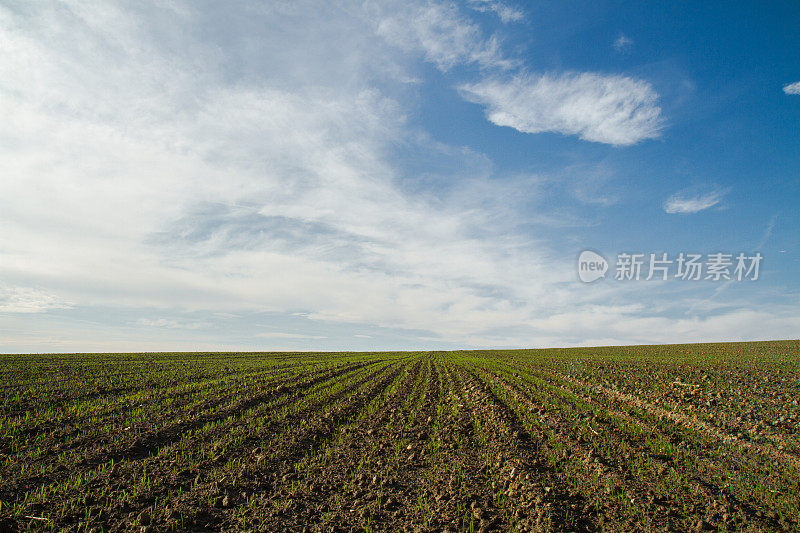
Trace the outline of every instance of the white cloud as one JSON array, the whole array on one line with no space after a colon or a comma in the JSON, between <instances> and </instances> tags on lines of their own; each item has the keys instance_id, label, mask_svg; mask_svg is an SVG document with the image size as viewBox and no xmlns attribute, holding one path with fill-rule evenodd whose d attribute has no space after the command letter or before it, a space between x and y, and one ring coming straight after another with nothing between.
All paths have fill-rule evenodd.
<instances>
[{"instance_id":1,"label":"white cloud","mask_svg":"<svg viewBox=\"0 0 800 533\"><path fill-rule=\"evenodd\" d=\"M615 40L613 44L614 48L619 52L627 50L633 45L633 40L621 33Z\"/></svg>"},{"instance_id":2,"label":"white cloud","mask_svg":"<svg viewBox=\"0 0 800 533\"><path fill-rule=\"evenodd\" d=\"M261 17L260 26L281 28L279 35L263 34L239 48L195 41L199 14L189 5L167 18L185 42L167 43L135 32L152 30L161 11L139 13L140 20L116 8L82 11L79 1L64 10L40 5L22 22L1 11L2 50L0 115L6 126L0 134L0 210L2 220L0 276L20 284L29 280L58 291L83 308L115 307L224 312L270 311L291 313L303 310L319 320L435 330L442 335L459 335L485 324L524 319L528 312L495 294L541 295L550 276L542 266L543 253L521 237L505 236L503 226L490 229L498 238L486 238L485 221L495 215L484 208L463 212L460 205L443 205L433 196L407 194L398 185L398 171L387 163L389 150L399 143L414 144L418 134L406 130L402 107L369 82L386 74L383 65L406 62L406 56L375 39L368 22L331 9L306 10L345 39L329 41L325 53L294 48L315 32L306 21L279 13L245 13L242 18ZM241 79L229 70L237 63L262 60L261 53L246 56L253 46L262 51L279 51L280 60ZM186 323L148 316L138 325L165 330L185 329ZM460 60L482 58L481 49L463 43ZM444 16L452 12L431 4L428 8ZM441 22L457 36L463 30ZM306 11L289 5L290 15Z\"/></svg>"},{"instance_id":3,"label":"white cloud","mask_svg":"<svg viewBox=\"0 0 800 533\"><path fill-rule=\"evenodd\" d=\"M104 2L101 9L76 0L60 4L28 3L16 11L0 6L0 277L8 285L0 301L4 350L247 349L235 332L223 337L217 324L263 312L338 328L341 339L366 330L380 348L385 330L405 333L401 344L520 345L555 343L551 332L529 328L558 315L605 300L614 292L576 286L572 260L553 255L544 237L518 228L531 220L530 205L541 193L522 179L501 188L487 161L484 174L442 173L439 179L458 191L414 190L397 161L409 150L427 150L469 166L484 156L434 143L406 119L416 107L416 88L407 89L409 64L421 55L441 69L467 63L487 68L507 68L513 64L500 53L498 40L489 39L451 3L382 5L350 10L327 2L243 3L240 8L173 1L168 9L140 1L133 10ZM657 135L661 122L650 85L624 77L568 74L517 78L491 105L517 119L520 128L556 131L610 144L628 144ZM310 336L294 326L272 334L292 347L339 348L327 330L309 326ZM636 337L668 330L666 318L635 331ZM15 313L71 307L70 311L21 316ZM115 324L108 323L109 309L126 315ZM616 339L633 338L633 330L613 330ZM493 336L500 328L516 328L523 333ZM578 192L591 201L597 191L588 186ZM72 321L57 322L70 313L81 314ZM477 84L488 96L492 82ZM250 338L258 328L241 326ZM584 341L577 329L570 342Z\"/></svg>"},{"instance_id":4,"label":"white cloud","mask_svg":"<svg viewBox=\"0 0 800 533\"><path fill-rule=\"evenodd\" d=\"M543 346L559 346L580 345L587 346L703 342L767 340L796 338L800 321L795 308L781 308L768 311L746 309L734 309L727 312L705 316L676 317L648 316L644 306L617 307L607 306L589 306L557 314L531 323L540 339L544 340ZM577 328L582 332L580 338L571 335Z\"/></svg>"},{"instance_id":5,"label":"white cloud","mask_svg":"<svg viewBox=\"0 0 800 533\"><path fill-rule=\"evenodd\" d=\"M616 145L632 145L645 139L657 137L662 127L660 109L656 104L658 96L649 83L624 76L604 75L589 73L570 73L559 75L518 75L509 80L488 80L460 86L461 93L467 100L485 105L488 120L499 126L508 126L526 133L555 132L570 135L578 135L585 140Z\"/></svg>"},{"instance_id":6,"label":"white cloud","mask_svg":"<svg viewBox=\"0 0 800 533\"><path fill-rule=\"evenodd\" d=\"M142 326L158 328L177 329L184 329L195 330L211 326L212 324L208 322L187 322L163 318L154 319L146 318L141 318L135 322L136 324Z\"/></svg>"},{"instance_id":7,"label":"white cloud","mask_svg":"<svg viewBox=\"0 0 800 533\"><path fill-rule=\"evenodd\" d=\"M524 12L519 8L497 0L469 0L469 7L480 12L493 12L500 18L503 23L518 22L524 19Z\"/></svg>"},{"instance_id":8,"label":"white cloud","mask_svg":"<svg viewBox=\"0 0 800 533\"><path fill-rule=\"evenodd\" d=\"M788 84L783 87L783 91L788 95L800 95L800 81Z\"/></svg>"},{"instance_id":9,"label":"white cloud","mask_svg":"<svg viewBox=\"0 0 800 533\"><path fill-rule=\"evenodd\" d=\"M20 286L12 286L0 284L0 313L37 313L46 311L52 309L67 309L72 307L71 303L48 291L42 290L36 288Z\"/></svg>"},{"instance_id":10,"label":"white cloud","mask_svg":"<svg viewBox=\"0 0 800 533\"><path fill-rule=\"evenodd\" d=\"M263 332L255 334L256 337L265 338L288 339L324 339L328 337L324 336L300 334L278 332Z\"/></svg>"},{"instance_id":11,"label":"white cloud","mask_svg":"<svg viewBox=\"0 0 800 533\"><path fill-rule=\"evenodd\" d=\"M392 5L393 10L382 10L377 17L377 33L393 45L406 50L418 50L422 52L426 60L433 63L441 70L447 70L457 65L473 63L486 68L509 69L517 63L505 57L500 48L498 40L495 36L486 38L478 25L461 14L457 4L450 2L403 2L400 6Z\"/></svg>"},{"instance_id":12,"label":"white cloud","mask_svg":"<svg viewBox=\"0 0 800 533\"><path fill-rule=\"evenodd\" d=\"M715 206L719 204L722 198L722 193L717 191L707 193L698 195L688 195L679 193L668 198L664 205L664 209L667 213L674 214L689 214L698 212Z\"/></svg>"}]
</instances>

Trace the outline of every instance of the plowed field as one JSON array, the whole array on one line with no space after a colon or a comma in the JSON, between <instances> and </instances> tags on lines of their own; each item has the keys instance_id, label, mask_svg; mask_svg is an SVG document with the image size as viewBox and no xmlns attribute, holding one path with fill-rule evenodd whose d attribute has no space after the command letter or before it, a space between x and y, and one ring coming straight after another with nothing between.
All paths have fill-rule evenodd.
<instances>
[{"instance_id":1,"label":"plowed field","mask_svg":"<svg viewBox=\"0 0 800 533\"><path fill-rule=\"evenodd\" d=\"M0 355L0 530L129 531L692 531L800 531L800 341L508 351L294 354L280 353Z\"/></svg>"}]
</instances>

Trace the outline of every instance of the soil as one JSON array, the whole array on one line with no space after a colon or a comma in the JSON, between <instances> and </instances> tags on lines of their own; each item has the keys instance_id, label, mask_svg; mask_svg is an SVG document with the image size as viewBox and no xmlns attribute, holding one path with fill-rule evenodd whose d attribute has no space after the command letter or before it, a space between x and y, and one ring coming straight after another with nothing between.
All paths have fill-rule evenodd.
<instances>
[{"instance_id":1,"label":"soil","mask_svg":"<svg viewBox=\"0 0 800 533\"><path fill-rule=\"evenodd\" d=\"M800 475L798 418L800 342L777 342L610 349L352 354L160 354L85 356L8 356L0 361L5 393L0 448L0 531L36 530L93 531L800 531Z\"/></svg>"}]
</instances>

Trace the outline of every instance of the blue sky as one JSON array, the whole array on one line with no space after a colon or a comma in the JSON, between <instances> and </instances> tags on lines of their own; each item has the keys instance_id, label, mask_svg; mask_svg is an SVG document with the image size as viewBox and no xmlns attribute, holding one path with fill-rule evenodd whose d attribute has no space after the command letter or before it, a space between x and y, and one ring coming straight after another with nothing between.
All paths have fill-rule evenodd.
<instances>
[{"instance_id":1,"label":"blue sky","mask_svg":"<svg viewBox=\"0 0 800 533\"><path fill-rule=\"evenodd\" d=\"M800 5L796 2L617 3L607 2L416 1L206 3L202 2L0 2L0 352L183 350L339 350L565 346L797 338L800 327L800 209ZM615 280L619 253L663 254L674 260L679 253L763 255L758 280L729 280ZM577 256L588 248L609 261L607 277L585 284L578 277Z\"/></svg>"}]
</instances>

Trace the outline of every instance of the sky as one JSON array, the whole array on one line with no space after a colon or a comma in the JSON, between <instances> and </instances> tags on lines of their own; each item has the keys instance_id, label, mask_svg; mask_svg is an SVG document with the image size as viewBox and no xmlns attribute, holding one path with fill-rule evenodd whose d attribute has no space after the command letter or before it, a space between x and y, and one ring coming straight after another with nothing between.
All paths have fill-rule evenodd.
<instances>
[{"instance_id":1,"label":"sky","mask_svg":"<svg viewBox=\"0 0 800 533\"><path fill-rule=\"evenodd\" d=\"M418 1L54 1L0 0L0 352L283 350L376 350L541 347L790 339L800 332L800 12L798 2L514 2L510 0ZM582 282L578 258L587 249L607 263L603 277ZM677 270L680 253L700 255L701 279L684 279ZM624 257L640 254L644 261L639 280L626 268ZM667 270L648 277L652 258L667 259ZM735 272L739 254L752 270Z\"/></svg>"}]
</instances>

